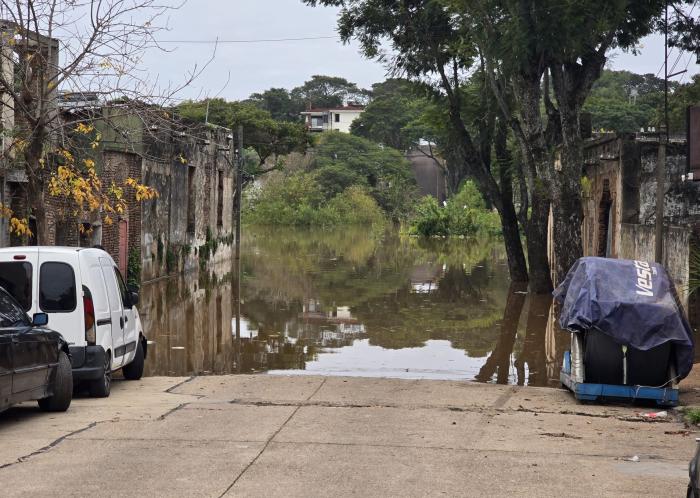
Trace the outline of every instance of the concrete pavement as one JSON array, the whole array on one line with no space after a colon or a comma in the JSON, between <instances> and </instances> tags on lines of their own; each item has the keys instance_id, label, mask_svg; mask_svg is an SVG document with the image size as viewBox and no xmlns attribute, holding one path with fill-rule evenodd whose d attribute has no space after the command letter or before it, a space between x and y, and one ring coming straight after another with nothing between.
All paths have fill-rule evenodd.
<instances>
[{"instance_id":1,"label":"concrete pavement","mask_svg":"<svg viewBox=\"0 0 700 498\"><path fill-rule=\"evenodd\" d=\"M110 399L75 399L68 414L44 414L33 404L24 404L0 415L0 478L2 496L285 496L684 496L688 462L695 448L695 434L673 419L653 423L641 421L637 413L651 409L577 404L565 390L489 385L463 382L260 375L186 378L149 378L136 382L115 382ZM698 390L689 386L685 395L693 400Z\"/></svg>"}]
</instances>

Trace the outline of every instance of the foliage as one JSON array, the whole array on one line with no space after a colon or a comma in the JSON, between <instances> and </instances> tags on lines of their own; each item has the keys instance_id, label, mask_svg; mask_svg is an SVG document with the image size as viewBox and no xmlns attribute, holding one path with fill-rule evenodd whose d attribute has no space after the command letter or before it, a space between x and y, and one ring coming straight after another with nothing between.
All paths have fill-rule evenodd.
<instances>
[{"instance_id":1,"label":"foliage","mask_svg":"<svg viewBox=\"0 0 700 498\"><path fill-rule=\"evenodd\" d=\"M129 252L127 264L127 284L130 285L139 286L141 283L141 271L142 267L141 262L141 256L139 248L132 248Z\"/></svg>"},{"instance_id":2,"label":"foliage","mask_svg":"<svg viewBox=\"0 0 700 498\"><path fill-rule=\"evenodd\" d=\"M384 82L373 85L372 94L372 99L361 116L351 124L351 133L400 150L405 150L415 144L419 139L424 138L422 131L415 125L427 104L421 96L416 84L404 79L389 79Z\"/></svg>"},{"instance_id":3,"label":"foliage","mask_svg":"<svg viewBox=\"0 0 700 498\"><path fill-rule=\"evenodd\" d=\"M690 272L689 289L689 293L692 294L696 292L700 292L700 244L696 244L695 246L691 246L690 259L689 264Z\"/></svg>"},{"instance_id":4,"label":"foliage","mask_svg":"<svg viewBox=\"0 0 700 498\"><path fill-rule=\"evenodd\" d=\"M323 108L337 107L342 105L347 102L365 103L370 93L366 90L360 88L355 84L343 78L320 75L315 75L299 87L293 89L290 93L291 101L301 102L304 108L308 107Z\"/></svg>"},{"instance_id":5,"label":"foliage","mask_svg":"<svg viewBox=\"0 0 700 498\"><path fill-rule=\"evenodd\" d=\"M603 130L621 132L636 132L643 128L660 125L659 112L663 107L663 101L664 81L651 74L640 75L627 71L615 71L605 70L598 81L594 85L583 109L591 114L592 125L594 130ZM678 84L671 82L671 91Z\"/></svg>"},{"instance_id":6,"label":"foliage","mask_svg":"<svg viewBox=\"0 0 700 498\"><path fill-rule=\"evenodd\" d=\"M415 217L411 221L410 233L427 237L442 236L467 236L481 233L496 234L500 233L500 222L497 214L487 209L481 195L473 182L467 181L463 185L458 194L451 197L444 206L440 206L435 198L431 196L426 196L417 204Z\"/></svg>"},{"instance_id":7,"label":"foliage","mask_svg":"<svg viewBox=\"0 0 700 498\"><path fill-rule=\"evenodd\" d=\"M338 181L344 189L351 185L361 185L370 194L391 219L398 220L403 218L411 211L415 196L415 181L408 162L398 150L382 146L363 138L341 133L328 133L323 135L314 151L313 161L310 166L310 171L326 195L331 196L341 190L333 184Z\"/></svg>"},{"instance_id":8,"label":"foliage","mask_svg":"<svg viewBox=\"0 0 700 498\"><path fill-rule=\"evenodd\" d=\"M359 185L350 185L342 192L327 197L322 187L315 179L312 173L298 172L287 175L281 175L270 179L262 190L248 197L248 204L244 209L246 222L262 225L278 225L326 227L340 225L357 224L376 225L384 222L384 214L373 198Z\"/></svg>"},{"instance_id":9,"label":"foliage","mask_svg":"<svg viewBox=\"0 0 700 498\"><path fill-rule=\"evenodd\" d=\"M293 99L291 94L286 88L271 88L260 93L255 93L250 96L247 101L259 108L269 112L271 117L277 121L300 122L300 112L304 111L304 106L303 102Z\"/></svg>"},{"instance_id":10,"label":"foliage","mask_svg":"<svg viewBox=\"0 0 700 498\"><path fill-rule=\"evenodd\" d=\"M265 172L270 168L262 169L268 159L298 151L304 152L309 143L309 137L303 125L299 123L284 122L275 120L270 113L250 102L228 102L220 98L200 101L187 101L180 104L178 110L181 116L187 120L197 122L204 122L207 118L210 123L236 130L241 125L244 130L244 145L248 144L257 154L259 159L258 164L252 171L246 171L251 175L257 175Z\"/></svg>"},{"instance_id":11,"label":"foliage","mask_svg":"<svg viewBox=\"0 0 700 498\"><path fill-rule=\"evenodd\" d=\"M10 206L2 206L2 214L9 217L13 233L30 236L26 221L31 215L36 223L36 244L50 244L49 211L56 203L65 205L62 213L50 213L53 220L61 222L60 216L67 213L74 218L93 221L91 214L104 213L104 221L107 225L119 211L125 187L122 180L103 185L97 181L88 160L96 161L89 152L99 147L100 137L94 130L94 124L107 120L102 113L81 113L76 126L66 119L67 113L56 112L57 88L69 90L75 95L96 94L106 101L116 97L147 105L135 106L122 105L122 110L135 113L143 120L151 103L162 100L154 93L157 87L138 66L143 54L150 48L157 48L154 35L161 30L160 22L173 7L159 5L152 0L111 0L108 5L98 2L58 2L47 0L29 0L3 5L3 17L9 24L1 36L4 49L0 57L0 66L11 69L0 74L0 91L5 97L4 103L13 115L12 123L3 122L3 136L8 139L2 152L5 166L22 172L26 178L26 212L9 213ZM88 153L79 156L77 149L86 144ZM74 160L67 156L68 151L78 158ZM47 196L59 197L52 203ZM89 134L93 140L83 141ZM82 41L74 44L77 35Z\"/></svg>"},{"instance_id":12,"label":"foliage","mask_svg":"<svg viewBox=\"0 0 700 498\"><path fill-rule=\"evenodd\" d=\"M695 425L700 424L700 408L696 407L685 407L683 410L683 417L687 424L691 425Z\"/></svg>"},{"instance_id":13,"label":"foliage","mask_svg":"<svg viewBox=\"0 0 700 498\"><path fill-rule=\"evenodd\" d=\"M683 133L686 131L687 121L687 107L691 105L697 105L700 101L700 75L694 75L689 83L680 85L675 90L669 98L669 127L672 132ZM663 123L663 111L660 107L657 122Z\"/></svg>"}]
</instances>

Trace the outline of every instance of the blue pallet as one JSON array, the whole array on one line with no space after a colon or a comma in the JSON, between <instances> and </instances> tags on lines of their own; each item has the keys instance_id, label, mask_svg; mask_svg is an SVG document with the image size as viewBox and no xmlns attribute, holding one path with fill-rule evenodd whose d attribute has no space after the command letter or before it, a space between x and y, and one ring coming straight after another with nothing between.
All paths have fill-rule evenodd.
<instances>
[{"instance_id":1,"label":"blue pallet","mask_svg":"<svg viewBox=\"0 0 700 498\"><path fill-rule=\"evenodd\" d=\"M607 399L625 400L631 402L635 400L645 400L654 401L661 406L678 406L679 398L678 388L670 387L661 388L641 386L633 386L575 382L570 375L571 370L570 351L565 351L564 364L560 376L561 383L574 393L576 399L584 401L593 401Z\"/></svg>"}]
</instances>

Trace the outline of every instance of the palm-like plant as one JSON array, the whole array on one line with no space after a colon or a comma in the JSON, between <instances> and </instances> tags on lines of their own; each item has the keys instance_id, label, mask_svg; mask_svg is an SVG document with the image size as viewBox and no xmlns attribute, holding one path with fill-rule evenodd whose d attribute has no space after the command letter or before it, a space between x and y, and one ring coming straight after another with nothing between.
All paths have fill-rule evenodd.
<instances>
[{"instance_id":1,"label":"palm-like plant","mask_svg":"<svg viewBox=\"0 0 700 498\"><path fill-rule=\"evenodd\" d=\"M689 282L689 294L693 294L695 292L700 291L700 246L696 246L691 248L690 256L689 261L690 277Z\"/></svg>"}]
</instances>

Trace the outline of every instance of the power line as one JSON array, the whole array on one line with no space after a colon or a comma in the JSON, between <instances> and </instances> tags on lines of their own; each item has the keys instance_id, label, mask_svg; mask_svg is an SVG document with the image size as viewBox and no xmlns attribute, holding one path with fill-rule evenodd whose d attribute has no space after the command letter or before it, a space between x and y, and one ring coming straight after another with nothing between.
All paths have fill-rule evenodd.
<instances>
[{"instance_id":1,"label":"power line","mask_svg":"<svg viewBox=\"0 0 700 498\"><path fill-rule=\"evenodd\" d=\"M264 43L289 42L296 41L305 41L331 39L340 39L340 36L336 35L332 36L321 36L303 37L281 38L259 39L217 40L157 40L157 43L163 44L168 43L195 44L241 44Z\"/></svg>"}]
</instances>

